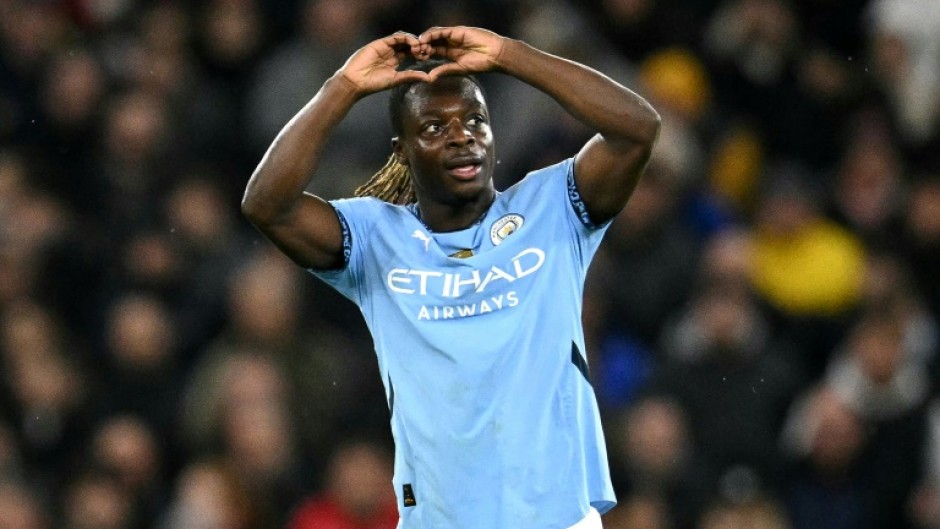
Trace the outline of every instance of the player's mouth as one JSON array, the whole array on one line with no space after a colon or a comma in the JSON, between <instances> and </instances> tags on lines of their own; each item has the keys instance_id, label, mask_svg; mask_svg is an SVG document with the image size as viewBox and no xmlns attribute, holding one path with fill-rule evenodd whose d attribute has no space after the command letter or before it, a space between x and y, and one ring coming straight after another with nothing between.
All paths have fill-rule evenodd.
<instances>
[{"instance_id":1,"label":"player's mouth","mask_svg":"<svg viewBox=\"0 0 940 529\"><path fill-rule=\"evenodd\" d=\"M477 176L482 169L482 164L468 164L451 168L447 171L453 176L462 180L472 180Z\"/></svg>"},{"instance_id":2,"label":"player's mouth","mask_svg":"<svg viewBox=\"0 0 940 529\"><path fill-rule=\"evenodd\" d=\"M460 180L471 180L477 177L482 170L483 165L483 161L482 157L476 156L461 157L450 160L445 164L445 168L450 175Z\"/></svg>"}]
</instances>

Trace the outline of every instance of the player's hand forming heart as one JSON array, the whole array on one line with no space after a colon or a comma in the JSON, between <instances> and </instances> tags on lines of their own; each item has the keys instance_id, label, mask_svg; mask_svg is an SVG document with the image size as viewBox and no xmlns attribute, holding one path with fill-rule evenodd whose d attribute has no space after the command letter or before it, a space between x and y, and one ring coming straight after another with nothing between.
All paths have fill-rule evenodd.
<instances>
[{"instance_id":1,"label":"player's hand forming heart","mask_svg":"<svg viewBox=\"0 0 940 529\"><path fill-rule=\"evenodd\" d=\"M430 82L443 75L458 74L470 74L495 70L500 67L499 61L506 39L491 31L479 28L459 26L457 27L434 27L421 34L418 38L421 53L430 53L430 55L442 57L451 61L432 70L428 75Z\"/></svg>"},{"instance_id":2,"label":"player's hand forming heart","mask_svg":"<svg viewBox=\"0 0 940 529\"><path fill-rule=\"evenodd\" d=\"M410 56L422 60L430 57L431 51L429 46L421 43L415 35L404 32L398 32L389 36L370 42L352 55L340 70L343 77L354 85L360 96L378 92L406 82L427 82L432 79L428 73L417 71L398 71L400 64Z\"/></svg>"}]
</instances>

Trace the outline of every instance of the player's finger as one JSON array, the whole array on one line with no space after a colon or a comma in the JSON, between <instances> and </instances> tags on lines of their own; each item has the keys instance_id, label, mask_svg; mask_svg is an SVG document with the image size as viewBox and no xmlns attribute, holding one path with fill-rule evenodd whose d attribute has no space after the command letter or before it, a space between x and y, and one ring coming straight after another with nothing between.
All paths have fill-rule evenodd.
<instances>
[{"instance_id":1,"label":"player's finger","mask_svg":"<svg viewBox=\"0 0 940 529\"><path fill-rule=\"evenodd\" d=\"M420 43L411 46L411 54L415 57L421 60L425 60L429 58L433 53L433 51L429 45Z\"/></svg>"},{"instance_id":2,"label":"player's finger","mask_svg":"<svg viewBox=\"0 0 940 529\"><path fill-rule=\"evenodd\" d=\"M430 77L428 73L417 71L407 70L405 71L397 72L393 80L393 84L399 84L411 82L430 82Z\"/></svg>"},{"instance_id":3,"label":"player's finger","mask_svg":"<svg viewBox=\"0 0 940 529\"><path fill-rule=\"evenodd\" d=\"M402 38L417 41L418 37L412 33L404 31L398 31L388 36L395 39Z\"/></svg>"},{"instance_id":4,"label":"player's finger","mask_svg":"<svg viewBox=\"0 0 940 529\"><path fill-rule=\"evenodd\" d=\"M425 44L429 44L435 41L442 40L448 42L452 33L452 28L448 27L432 27L421 34L418 38L419 42Z\"/></svg>"},{"instance_id":5,"label":"player's finger","mask_svg":"<svg viewBox=\"0 0 940 529\"><path fill-rule=\"evenodd\" d=\"M438 45L436 46L429 46L429 56L436 56L446 58L451 58L450 56L452 49L445 45Z\"/></svg>"},{"instance_id":6,"label":"player's finger","mask_svg":"<svg viewBox=\"0 0 940 529\"><path fill-rule=\"evenodd\" d=\"M410 33L399 31L382 39L382 42L392 48L405 47L409 48L415 45L420 44L417 37Z\"/></svg>"},{"instance_id":7,"label":"player's finger","mask_svg":"<svg viewBox=\"0 0 940 529\"><path fill-rule=\"evenodd\" d=\"M457 63L445 63L433 69L427 74L429 82L433 82L443 76L455 74L460 74L465 73L465 69Z\"/></svg>"}]
</instances>

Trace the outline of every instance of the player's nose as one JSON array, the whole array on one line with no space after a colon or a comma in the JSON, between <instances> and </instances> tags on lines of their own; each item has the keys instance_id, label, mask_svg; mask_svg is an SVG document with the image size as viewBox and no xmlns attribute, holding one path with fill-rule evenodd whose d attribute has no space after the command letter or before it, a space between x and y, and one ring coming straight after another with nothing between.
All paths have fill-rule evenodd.
<instances>
[{"instance_id":1,"label":"player's nose","mask_svg":"<svg viewBox=\"0 0 940 529\"><path fill-rule=\"evenodd\" d=\"M452 146L460 147L476 141L466 126L462 123L452 123L448 128L447 135L448 144Z\"/></svg>"}]
</instances>

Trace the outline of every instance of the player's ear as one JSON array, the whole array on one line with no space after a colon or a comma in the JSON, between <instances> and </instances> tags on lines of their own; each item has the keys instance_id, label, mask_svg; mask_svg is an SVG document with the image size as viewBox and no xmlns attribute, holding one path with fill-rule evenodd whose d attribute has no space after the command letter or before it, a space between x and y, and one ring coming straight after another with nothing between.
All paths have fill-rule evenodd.
<instances>
[{"instance_id":1,"label":"player's ear","mask_svg":"<svg viewBox=\"0 0 940 529\"><path fill-rule=\"evenodd\" d=\"M396 136L391 139L393 154L397 159L397 161L403 165L408 166L408 160L404 153L404 149L402 143L399 139L400 138Z\"/></svg>"}]
</instances>

